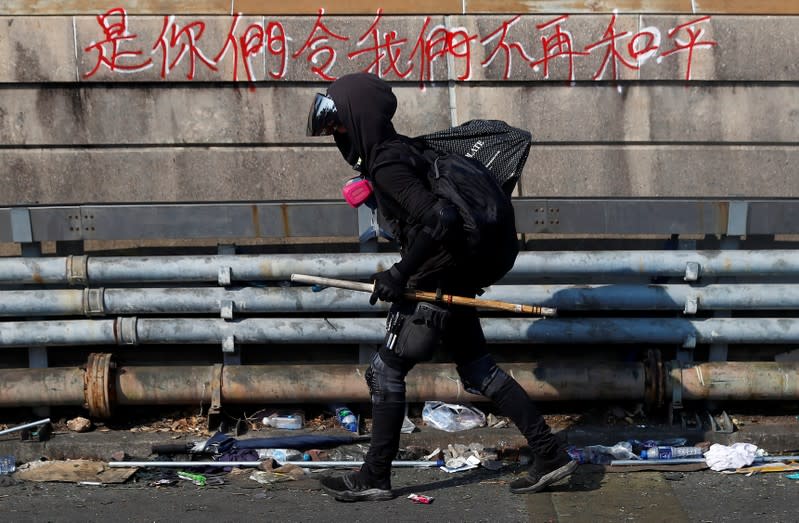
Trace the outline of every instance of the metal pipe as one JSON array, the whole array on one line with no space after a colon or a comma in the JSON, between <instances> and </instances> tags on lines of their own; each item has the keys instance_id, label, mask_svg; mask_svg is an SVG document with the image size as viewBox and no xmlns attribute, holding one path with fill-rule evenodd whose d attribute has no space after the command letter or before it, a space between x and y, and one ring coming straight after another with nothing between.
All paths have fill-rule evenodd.
<instances>
[{"instance_id":1,"label":"metal pipe","mask_svg":"<svg viewBox=\"0 0 799 523\"><path fill-rule=\"evenodd\" d=\"M380 312L388 309L388 304L382 301L371 307L364 293L334 288L316 290L306 287L247 287L237 288L204 287L200 288L118 288L23 290L0 291L0 317L90 315L173 314L219 314L224 303L229 303L234 314L297 312L319 313L332 312ZM799 284L731 284L722 285L692 286L687 284L649 285L615 284L575 286L571 285L495 285L487 289L483 299L527 303L538 303L564 311L571 310L684 310L689 302L696 303L696 310L791 310L799 308Z\"/></svg>"},{"instance_id":2,"label":"metal pipe","mask_svg":"<svg viewBox=\"0 0 799 523\"><path fill-rule=\"evenodd\" d=\"M671 459L648 459L644 460L642 459L634 460L636 459L622 460L612 460L609 464L613 466L620 465L671 465L690 464L703 463L707 460L704 458L675 458Z\"/></svg>"},{"instance_id":3,"label":"metal pipe","mask_svg":"<svg viewBox=\"0 0 799 523\"><path fill-rule=\"evenodd\" d=\"M113 372L107 384L86 381L86 397L100 392L120 405L185 405L210 404L215 397L226 403L329 403L332 398L342 401L367 402L371 399L364 378L367 365L224 365L217 373L214 366L152 366L122 367ZM646 379L643 363L562 364L543 364L527 363L502 365L528 392L533 399L550 400L640 399L645 397ZM84 401L84 370L69 368L0 370L0 406L81 405ZM415 367L407 385L408 401L423 401L433 398L445 401L481 401L485 399L464 391L453 364L420 364ZM46 376L50 377L47 383L41 380Z\"/></svg>"},{"instance_id":4,"label":"metal pipe","mask_svg":"<svg viewBox=\"0 0 799 523\"><path fill-rule=\"evenodd\" d=\"M50 423L50 418L45 418L45 419L21 425L11 428L3 430L0 430L0 435L3 435L23 430L45 424Z\"/></svg>"},{"instance_id":5,"label":"metal pipe","mask_svg":"<svg viewBox=\"0 0 799 523\"><path fill-rule=\"evenodd\" d=\"M203 282L289 280L292 272L347 279L363 279L375 272L386 269L398 260L398 254L347 253L343 254L311 255L305 254L130 257L99 257L75 256L64 258L32 258L10 257L0 259L0 284L104 284L117 282L164 281ZM514 267L507 277L509 281L532 277L599 276L631 276L654 275L669 277L682 277L694 272L700 277L743 276L796 276L799 272L799 250L658 251L526 251L519 254Z\"/></svg>"},{"instance_id":6,"label":"metal pipe","mask_svg":"<svg viewBox=\"0 0 799 523\"><path fill-rule=\"evenodd\" d=\"M224 403L329 403L332 399L355 402L369 402L369 393L364 381L365 365L238 365L151 367L122 367L113 371L108 381L87 379L85 370L80 368L16 369L0 370L0 406L30 407L35 406L80 405L115 401L120 405L156 404L161 405L209 404L215 399ZM653 388L665 391L666 397L671 397L675 386L682 385L682 400L740 400L763 399L796 400L799 396L799 362L714 362L693 364L678 368L676 363L668 365L664 375L653 375L643 363L624 363L563 362L559 363L502 363L503 369L515 378L534 401L580 400L641 400L651 396ZM418 402L430 399L453 402L485 401L483 397L465 392L453 364L420 364L415 367L407 383L407 401ZM108 398L94 398L98 393Z\"/></svg>"},{"instance_id":7,"label":"metal pipe","mask_svg":"<svg viewBox=\"0 0 799 523\"><path fill-rule=\"evenodd\" d=\"M249 318L233 321L210 318L150 318L122 317L114 319L0 322L0 347L92 345L169 344L221 344L232 339L241 344L282 344L305 343L343 344L380 344L385 336L384 318ZM635 343L692 345L714 343L743 344L747 343L780 344L799 342L799 318L719 318L697 319L670 318L487 318L482 321L487 340L491 343L564 344Z\"/></svg>"},{"instance_id":8,"label":"metal pipe","mask_svg":"<svg viewBox=\"0 0 799 523\"><path fill-rule=\"evenodd\" d=\"M230 461L124 461L122 462L108 462L109 468L154 467L187 468L192 467L250 467L255 468L260 466L262 462ZM289 464L305 468L315 468L360 467L365 461L291 461L281 462L282 465ZM392 462L392 467L436 467L444 465L443 460L432 461L396 460Z\"/></svg>"},{"instance_id":9,"label":"metal pipe","mask_svg":"<svg viewBox=\"0 0 799 523\"><path fill-rule=\"evenodd\" d=\"M745 398L749 400L792 400L799 397L799 363L779 362L727 362L722 364L714 362L690 364L685 368L675 361L667 365L668 380L666 386L666 395L670 398L674 387L680 387L683 400L729 400Z\"/></svg>"},{"instance_id":10,"label":"metal pipe","mask_svg":"<svg viewBox=\"0 0 799 523\"><path fill-rule=\"evenodd\" d=\"M363 466L364 461L353 460L354 461L288 461L281 463L294 465L305 468L351 468ZM429 461L416 460L402 461L392 461L392 467L406 467L415 468L438 467L446 465L443 460Z\"/></svg>"},{"instance_id":11,"label":"metal pipe","mask_svg":"<svg viewBox=\"0 0 799 523\"><path fill-rule=\"evenodd\" d=\"M0 371L0 407L37 406L59 405L66 406L83 405L85 401L84 384L85 370L77 367L60 368L22 369L4 369Z\"/></svg>"}]
</instances>

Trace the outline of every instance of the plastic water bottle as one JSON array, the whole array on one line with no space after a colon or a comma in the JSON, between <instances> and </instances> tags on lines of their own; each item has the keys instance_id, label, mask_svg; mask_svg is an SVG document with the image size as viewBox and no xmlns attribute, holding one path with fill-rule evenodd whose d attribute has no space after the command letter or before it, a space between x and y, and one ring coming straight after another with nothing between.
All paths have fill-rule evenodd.
<instances>
[{"instance_id":1,"label":"plastic water bottle","mask_svg":"<svg viewBox=\"0 0 799 523\"><path fill-rule=\"evenodd\" d=\"M698 447L683 446L683 447L660 446L643 450L640 455L642 459L674 459L687 458L702 457L703 453L702 449Z\"/></svg>"},{"instance_id":2,"label":"plastic water bottle","mask_svg":"<svg viewBox=\"0 0 799 523\"><path fill-rule=\"evenodd\" d=\"M637 455L632 451L632 446L628 441L619 442L612 446L596 445L587 446L583 448L570 447L566 450L572 458L582 464L586 463L597 464L610 464L613 460L632 459L639 459Z\"/></svg>"},{"instance_id":3,"label":"plastic water bottle","mask_svg":"<svg viewBox=\"0 0 799 523\"><path fill-rule=\"evenodd\" d=\"M304 415L298 411L293 413L275 413L263 418L262 423L267 426L280 429L294 430L301 429L304 424Z\"/></svg>"},{"instance_id":4,"label":"plastic water bottle","mask_svg":"<svg viewBox=\"0 0 799 523\"><path fill-rule=\"evenodd\" d=\"M266 449L259 449L258 452L259 459L263 460L264 459L270 458L280 463L284 463L287 461L299 461L303 460L303 454L299 451L294 449L276 448L270 448Z\"/></svg>"},{"instance_id":5,"label":"plastic water bottle","mask_svg":"<svg viewBox=\"0 0 799 523\"><path fill-rule=\"evenodd\" d=\"M358 418L347 408L343 406L335 407L336 418L337 416L338 421L343 428L349 431L357 434L359 431L358 422Z\"/></svg>"},{"instance_id":6,"label":"plastic water bottle","mask_svg":"<svg viewBox=\"0 0 799 523\"><path fill-rule=\"evenodd\" d=\"M0 456L0 475L5 475L14 473L16 469L16 462L14 456L6 455L8 456Z\"/></svg>"}]
</instances>

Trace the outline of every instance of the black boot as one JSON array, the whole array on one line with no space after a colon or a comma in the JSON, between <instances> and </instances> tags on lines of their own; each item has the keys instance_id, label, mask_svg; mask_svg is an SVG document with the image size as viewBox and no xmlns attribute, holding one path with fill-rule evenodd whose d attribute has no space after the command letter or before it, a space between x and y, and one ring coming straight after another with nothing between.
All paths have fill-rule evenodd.
<instances>
[{"instance_id":1,"label":"black boot","mask_svg":"<svg viewBox=\"0 0 799 523\"><path fill-rule=\"evenodd\" d=\"M405 403L378 403L373 405L373 423L370 447L360 471L352 472L340 477L331 477L320 480L323 489L341 501L363 501L392 499L394 496L391 490L391 463L398 453L401 433L401 429L405 413Z\"/></svg>"},{"instance_id":2,"label":"black boot","mask_svg":"<svg viewBox=\"0 0 799 523\"><path fill-rule=\"evenodd\" d=\"M559 449L550 455L536 455L534 462L526 475L509 483L511 493L530 493L537 492L552 484L565 478L574 472L578 465L577 461L572 459L570 455L563 449Z\"/></svg>"},{"instance_id":3,"label":"black boot","mask_svg":"<svg viewBox=\"0 0 799 523\"><path fill-rule=\"evenodd\" d=\"M553 455L559 445L546 422L530 399L526 392L516 380L506 374L502 370L498 370L495 378L486 394L498 408L500 414L509 417L525 437L534 454L539 455Z\"/></svg>"},{"instance_id":4,"label":"black boot","mask_svg":"<svg viewBox=\"0 0 799 523\"><path fill-rule=\"evenodd\" d=\"M504 373L501 369L497 369L494 378L486 389L486 394L497 406L501 414L509 417L525 437L535 456L533 465L526 476L512 482L510 486L513 493L525 493L536 492L555 482L560 480L571 474L577 468L577 462L572 460L566 451L561 448L546 422L522 387L511 377Z\"/></svg>"},{"instance_id":5,"label":"black boot","mask_svg":"<svg viewBox=\"0 0 799 523\"><path fill-rule=\"evenodd\" d=\"M394 496L390 487L390 483L379 486L370 485L362 479L360 471L351 471L342 476L321 478L320 483L324 491L334 496L337 501L376 501L393 499Z\"/></svg>"}]
</instances>

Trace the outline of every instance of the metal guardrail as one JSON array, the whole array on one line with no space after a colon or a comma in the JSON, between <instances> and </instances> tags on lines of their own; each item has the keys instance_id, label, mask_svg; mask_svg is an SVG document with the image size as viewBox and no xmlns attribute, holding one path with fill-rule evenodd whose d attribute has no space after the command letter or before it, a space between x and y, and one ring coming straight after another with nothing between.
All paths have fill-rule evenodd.
<instances>
[{"instance_id":1,"label":"metal guardrail","mask_svg":"<svg viewBox=\"0 0 799 523\"><path fill-rule=\"evenodd\" d=\"M230 202L208 203L71 205L49 206L24 206L0 208L0 242L26 243L44 241L248 238L359 237L371 225L369 217L342 202L326 201L292 201L288 202ZM518 198L514 200L518 230L522 233L561 234L641 234L726 235L731 236L788 234L799 233L799 199L636 199Z\"/></svg>"},{"instance_id":2,"label":"metal guardrail","mask_svg":"<svg viewBox=\"0 0 799 523\"><path fill-rule=\"evenodd\" d=\"M223 364L213 365L214 373L241 368L242 344L309 343L359 345L360 360L383 336L382 318L363 317L365 304L347 305L340 295L326 298L314 290L274 287L231 287L236 282L282 278L308 264L321 263L329 270L354 272L350 277L364 277L396 254L377 254L367 241L381 234L379 221L365 206L356 211L341 201L291 201L28 206L0 207L0 243L21 243L24 256L1 259L0 291L6 308L0 307L0 347L28 347L29 369L15 370L17 378L38 380L39 373L50 374L48 352L62 346L154 344L221 344ZM799 234L799 199L615 198L518 198L514 200L518 232L527 234L598 235L621 238L638 235L730 237L720 251L693 250L688 241L680 251L524 251L513 268L520 280L490 291L522 293L521 298L541 300L568 311L600 311L596 317L571 315L555 320L488 318L485 324L488 337L493 343L620 344L652 344L674 350L676 376L660 374L659 354L648 373L664 383L654 396L678 411L690 394L683 385L683 368L692 363L697 344L707 345L709 362L726 361L728 344L791 345L799 339L795 277L799 250L742 250L738 237ZM360 254L335 254L322 258L269 255L269 263L255 255L236 255L223 248L217 255L201 257L160 256L155 258L70 256L40 257L39 241L74 242L89 240L260 239L345 238L362 242ZM93 354L86 371L89 391L108 391L107 378L111 370L110 354ZM108 415L110 401L85 399L83 378L75 401L88 403L91 412ZM579 275L579 280L537 282L536 276ZM329 310L340 324L333 334L327 333ZM299 293L314 294L315 307L306 307ZM95 286L109 283L129 283L118 290ZM263 313L288 315L275 319L259 317ZM164 288L150 287L161 280L172 282ZM241 292L256 293L259 300L246 299ZM176 339L174 333L191 334L192 338ZM622 315L614 318L600 312L617 311ZM279 300L279 293L292 293L289 300ZM711 290L722 300L714 305ZM137 270L145 266L157 276ZM114 296L120 300L114 313ZM160 291L167 301L156 299Z\"/></svg>"}]
</instances>

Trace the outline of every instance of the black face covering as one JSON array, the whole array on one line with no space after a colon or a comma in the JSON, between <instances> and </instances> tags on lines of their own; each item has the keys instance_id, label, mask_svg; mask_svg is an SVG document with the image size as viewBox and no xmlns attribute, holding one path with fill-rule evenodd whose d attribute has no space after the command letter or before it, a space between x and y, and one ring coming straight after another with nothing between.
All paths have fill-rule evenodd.
<instances>
[{"instance_id":1,"label":"black face covering","mask_svg":"<svg viewBox=\"0 0 799 523\"><path fill-rule=\"evenodd\" d=\"M335 142L347 162L354 167L361 159L361 171L368 176L372 163L374 150L376 146L397 135L391 121L397 107L397 101L389 85L374 74L366 73L356 73L343 76L334 82L328 89L327 94L335 103L337 114L347 133L334 133Z\"/></svg>"},{"instance_id":2,"label":"black face covering","mask_svg":"<svg viewBox=\"0 0 799 523\"><path fill-rule=\"evenodd\" d=\"M348 133L344 133L334 132L333 134L335 143L348 164L357 170L362 171L363 167L362 163L360 161L360 155L353 145Z\"/></svg>"}]
</instances>

